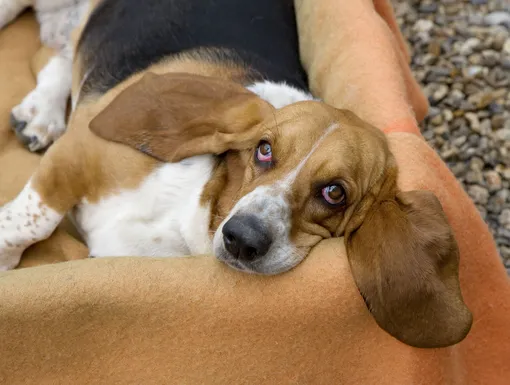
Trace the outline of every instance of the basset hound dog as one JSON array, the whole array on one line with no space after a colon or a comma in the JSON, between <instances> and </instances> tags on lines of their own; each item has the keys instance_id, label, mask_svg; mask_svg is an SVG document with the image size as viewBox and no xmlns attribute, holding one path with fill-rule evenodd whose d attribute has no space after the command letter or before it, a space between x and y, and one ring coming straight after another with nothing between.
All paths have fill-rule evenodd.
<instances>
[{"instance_id":1,"label":"basset hound dog","mask_svg":"<svg viewBox=\"0 0 510 385\"><path fill-rule=\"evenodd\" d=\"M44 43L56 45L58 51L39 75L37 87L12 112L12 128L32 152L50 146L33 176L15 199L0 209L0 270L16 268L25 248L50 236L66 213L70 213L94 257L137 256L180 256L192 254L212 254L232 268L245 272L271 275L286 272L300 263L317 243L329 237L343 237L355 282L370 312L382 328L409 345L424 347L449 346L465 338L473 320L461 296L458 274L459 250L438 198L428 191L400 191L397 186L398 168L384 134L349 111L335 108L311 97L300 59L293 3L289 0L104 0L100 1L58 0L0 0L0 24L8 22L26 5L35 6ZM65 131L65 102L71 92L72 111ZM72 37L69 28L76 27Z\"/></svg>"}]
</instances>

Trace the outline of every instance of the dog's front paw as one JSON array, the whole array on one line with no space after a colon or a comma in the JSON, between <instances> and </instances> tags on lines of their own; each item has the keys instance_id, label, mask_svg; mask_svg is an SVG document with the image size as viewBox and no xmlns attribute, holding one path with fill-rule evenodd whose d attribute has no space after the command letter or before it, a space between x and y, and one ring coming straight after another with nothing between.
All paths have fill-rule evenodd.
<instances>
[{"instance_id":1,"label":"dog's front paw","mask_svg":"<svg viewBox=\"0 0 510 385\"><path fill-rule=\"evenodd\" d=\"M64 133L66 126L65 121L66 107L66 103L58 100L53 100L49 98L37 89L35 89L17 106L12 109L11 116L11 126L19 140L31 151L39 151L46 148Z\"/></svg>"},{"instance_id":2,"label":"dog's front paw","mask_svg":"<svg viewBox=\"0 0 510 385\"><path fill-rule=\"evenodd\" d=\"M9 207L9 205L0 208L0 271L6 271L14 268L19 264L24 248L23 246L19 244L19 237L16 233L21 230L21 224L19 224L21 217L17 218Z\"/></svg>"},{"instance_id":3,"label":"dog's front paw","mask_svg":"<svg viewBox=\"0 0 510 385\"><path fill-rule=\"evenodd\" d=\"M6 271L14 269L20 262L23 250L19 248L12 244L8 246L4 243L0 248L0 271Z\"/></svg>"}]
</instances>

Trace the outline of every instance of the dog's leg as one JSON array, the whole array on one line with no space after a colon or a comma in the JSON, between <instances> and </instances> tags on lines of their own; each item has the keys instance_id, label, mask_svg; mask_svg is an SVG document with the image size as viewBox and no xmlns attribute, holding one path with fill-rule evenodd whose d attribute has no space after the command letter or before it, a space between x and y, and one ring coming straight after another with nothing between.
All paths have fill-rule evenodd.
<instances>
[{"instance_id":1,"label":"dog's leg","mask_svg":"<svg viewBox=\"0 0 510 385\"><path fill-rule=\"evenodd\" d=\"M73 144L63 138L61 142L56 143L41 160L40 165L30 180L16 198L4 206L0 208L0 271L12 269L18 265L24 250L33 244L48 238L54 231L64 216L81 198L81 190L73 186L74 181L80 174L80 158L69 159L69 149Z\"/></svg>"},{"instance_id":2,"label":"dog's leg","mask_svg":"<svg viewBox=\"0 0 510 385\"><path fill-rule=\"evenodd\" d=\"M27 0L0 0L0 29L1 29L16 18L23 10L31 5L33 1Z\"/></svg>"},{"instance_id":3,"label":"dog's leg","mask_svg":"<svg viewBox=\"0 0 510 385\"><path fill-rule=\"evenodd\" d=\"M12 110L11 123L20 141L32 151L37 151L46 148L63 134L66 128L66 118L67 102L71 92L72 80L73 42L71 36L73 29L78 26L88 10L88 3L84 0L46 0L36 2L37 17L40 24L40 35L42 43L57 52L37 76L37 86L21 103Z\"/></svg>"},{"instance_id":4,"label":"dog's leg","mask_svg":"<svg viewBox=\"0 0 510 385\"><path fill-rule=\"evenodd\" d=\"M11 124L19 140L32 151L42 150L52 143L64 133L66 126L66 108L71 89L72 67L72 51L70 46L50 59L48 63L37 76L37 87L25 97L19 105L13 108L11 116Z\"/></svg>"}]
</instances>

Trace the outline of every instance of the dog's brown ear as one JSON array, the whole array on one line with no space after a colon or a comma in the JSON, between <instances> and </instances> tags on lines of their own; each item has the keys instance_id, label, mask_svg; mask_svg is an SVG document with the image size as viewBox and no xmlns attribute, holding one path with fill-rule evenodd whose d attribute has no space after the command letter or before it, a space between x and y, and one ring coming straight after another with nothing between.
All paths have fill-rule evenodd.
<instances>
[{"instance_id":1,"label":"dog's brown ear","mask_svg":"<svg viewBox=\"0 0 510 385\"><path fill-rule=\"evenodd\" d=\"M219 154L229 150L240 150L254 146L258 140L259 123L273 112L273 107L240 85L230 81L190 74L174 73L162 75L147 73L141 79L124 90L102 111L89 124L90 130L102 138L127 145L163 161L175 162L191 156L209 153Z\"/></svg>"},{"instance_id":2,"label":"dog's brown ear","mask_svg":"<svg viewBox=\"0 0 510 385\"><path fill-rule=\"evenodd\" d=\"M439 201L433 193L425 191L398 192L393 198L373 203L366 213L360 226L346 234L345 240L349 259L355 282L369 309L379 326L401 341L414 347L433 348L452 345L464 339L470 329L472 322L472 315L463 301L460 289L458 274L459 254L458 247Z\"/></svg>"}]
</instances>

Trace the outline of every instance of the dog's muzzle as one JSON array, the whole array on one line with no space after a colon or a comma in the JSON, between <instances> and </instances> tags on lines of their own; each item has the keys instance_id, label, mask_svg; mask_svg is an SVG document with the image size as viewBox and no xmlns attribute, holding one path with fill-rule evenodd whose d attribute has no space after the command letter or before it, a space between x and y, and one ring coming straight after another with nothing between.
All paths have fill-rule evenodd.
<instances>
[{"instance_id":1,"label":"dog's muzzle","mask_svg":"<svg viewBox=\"0 0 510 385\"><path fill-rule=\"evenodd\" d=\"M224 225L222 231L225 248L231 257L241 262L253 262L260 258L265 256L269 250L273 241L269 230L259 218L251 214L238 214L229 219Z\"/></svg>"}]
</instances>

